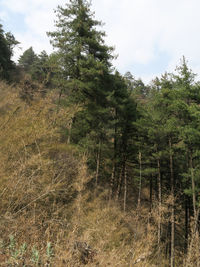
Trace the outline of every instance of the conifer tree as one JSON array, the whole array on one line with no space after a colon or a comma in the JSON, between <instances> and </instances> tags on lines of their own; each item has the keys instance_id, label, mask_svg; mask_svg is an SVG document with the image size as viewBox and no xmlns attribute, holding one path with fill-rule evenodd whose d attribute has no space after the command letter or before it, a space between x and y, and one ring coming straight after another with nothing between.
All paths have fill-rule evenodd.
<instances>
[{"instance_id":1,"label":"conifer tree","mask_svg":"<svg viewBox=\"0 0 200 267\"><path fill-rule=\"evenodd\" d=\"M34 51L32 47L31 47L25 51L24 52L20 57L18 61L20 67L21 66L25 71L26 72L30 72L32 66L37 59L37 56Z\"/></svg>"},{"instance_id":2,"label":"conifer tree","mask_svg":"<svg viewBox=\"0 0 200 267\"><path fill-rule=\"evenodd\" d=\"M113 144L112 163L112 172L111 185L112 191L115 191L116 195L116 199L118 199L123 185L124 187L124 196L126 193L126 187L127 181L126 177L127 171L127 163L130 162L133 156L133 148L132 141L136 132L133 122L137 119L136 103L132 96L132 92L128 85L127 77L122 77L117 71L113 76L113 92L109 98L112 111L111 121L112 129Z\"/></svg>"},{"instance_id":3,"label":"conifer tree","mask_svg":"<svg viewBox=\"0 0 200 267\"><path fill-rule=\"evenodd\" d=\"M14 63L11 58L13 54L13 50L16 45L20 43L15 39L15 38L10 32L6 33L5 33L1 24L0 25L0 78L3 79L7 79L7 81L10 77L10 72L14 67Z\"/></svg>"},{"instance_id":4,"label":"conifer tree","mask_svg":"<svg viewBox=\"0 0 200 267\"><path fill-rule=\"evenodd\" d=\"M57 14L58 20L56 24L57 31L47 33L51 38L51 42L54 47L58 49L59 61L62 67L65 78L68 84L68 91L69 89L74 102L85 103L89 101L94 101L101 104L105 99L105 92L107 88L105 88L107 75L109 74L111 65L110 61L113 57L111 56L112 48L105 45L104 40L105 33L97 30L97 26L102 26L101 22L97 21L93 19L93 14L90 10L90 3L86 0L71 0L69 4L66 4L66 8L59 6L57 10Z\"/></svg>"},{"instance_id":5,"label":"conifer tree","mask_svg":"<svg viewBox=\"0 0 200 267\"><path fill-rule=\"evenodd\" d=\"M78 144L88 151L91 156L89 160L90 167L94 170L96 169L96 180L97 182L102 163L100 154L103 155L103 150L105 143L109 142L109 134L110 124L109 120L111 117L109 97L112 93L113 89L112 80L112 64L111 64L113 48L108 46L104 42L105 33L97 29L102 23L94 19L93 14L90 9L90 3L86 0L72 0L64 7L59 6L57 10L57 21L56 23L57 31L47 33L51 38L51 42L57 50L55 58L58 65L58 73L57 77L61 77L62 82L60 84L62 93L66 94L68 103L74 103L82 106L82 110L76 114L72 120L71 128L68 132L68 141Z\"/></svg>"},{"instance_id":6,"label":"conifer tree","mask_svg":"<svg viewBox=\"0 0 200 267\"><path fill-rule=\"evenodd\" d=\"M48 84L49 86L50 78L52 77L48 77L52 75L49 64L49 57L45 50L40 53L40 54L35 57L35 59L31 65L30 70L31 71L29 71L33 80L36 80L47 86Z\"/></svg>"},{"instance_id":7,"label":"conifer tree","mask_svg":"<svg viewBox=\"0 0 200 267\"><path fill-rule=\"evenodd\" d=\"M198 236L199 212L199 198L198 193L200 186L199 180L199 176L200 168L199 170L200 148L200 134L199 122L200 110L199 106L200 102L200 88L199 83L195 82L195 74L189 69L185 58L183 57L181 64L177 69L178 73L174 77L174 81L176 88L177 92L177 96L176 105L178 110L177 112L180 122L181 129L180 132L180 138L183 142L182 151L184 158L181 159L186 161L185 167L183 164L181 175L182 179L181 181L181 185L184 191L185 197L183 202L185 207L185 247L187 248L188 244L189 222L188 212L194 217L195 221L195 231ZM189 204L191 201L192 206L192 210Z\"/></svg>"}]
</instances>

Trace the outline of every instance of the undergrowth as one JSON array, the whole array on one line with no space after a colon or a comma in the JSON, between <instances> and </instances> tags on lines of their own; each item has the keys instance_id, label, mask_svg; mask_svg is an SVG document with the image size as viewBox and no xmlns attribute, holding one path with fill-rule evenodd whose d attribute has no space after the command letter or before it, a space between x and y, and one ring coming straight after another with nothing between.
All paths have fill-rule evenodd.
<instances>
[{"instance_id":1,"label":"undergrowth","mask_svg":"<svg viewBox=\"0 0 200 267\"><path fill-rule=\"evenodd\" d=\"M149 213L149 207L143 206L138 210L130 206L125 213L121 209L120 204L109 200L107 189L101 190L99 194L95 194L88 185L93 176L88 173L86 162L88 158L74 146L67 144L67 140L63 139L63 127L68 128L74 114L80 107L67 108L59 106L57 102L57 96L55 92L51 92L42 97L35 97L30 104L25 102L19 98L20 88L11 87L4 83L0 83L0 165L0 266L67 266L72 267L85 266L110 266L114 267L143 266L169 266L162 249L158 255L157 242L157 205ZM180 261L180 267L185 256L186 266L195 266L191 252L199 244L197 238L191 244L188 257L183 255ZM168 211L163 210L163 221L167 215Z\"/></svg>"}]
</instances>

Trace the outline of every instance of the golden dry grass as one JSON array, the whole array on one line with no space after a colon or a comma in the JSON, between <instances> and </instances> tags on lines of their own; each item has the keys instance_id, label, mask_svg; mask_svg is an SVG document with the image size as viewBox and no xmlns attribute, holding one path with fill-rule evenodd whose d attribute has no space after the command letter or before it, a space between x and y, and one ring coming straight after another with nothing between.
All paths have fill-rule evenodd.
<instances>
[{"instance_id":1,"label":"golden dry grass","mask_svg":"<svg viewBox=\"0 0 200 267\"><path fill-rule=\"evenodd\" d=\"M80 254L73 249L75 241L86 242L95 251L93 259L88 260L86 266L115 267L137 266L139 267L168 266L163 253L158 256L157 243L157 225L158 210L156 205L150 215L147 207L142 206L140 210L130 210L123 213L118 204L108 200L108 193L106 189L96 197L87 185L91 178L87 170L86 157L73 146L66 143L62 135L63 129L68 128L74 114L80 107L67 108L58 106L56 93L50 92L44 98L38 97L29 105L19 99L19 89L0 82L0 88L0 199L0 266L63 266L76 267L84 265ZM198 246L196 241L192 243L187 259L187 266L193 266L192 250ZM168 219L168 210L163 207L163 225ZM47 251L48 244L51 244L52 252ZM27 248L23 250L23 244L26 244Z\"/></svg>"}]
</instances>

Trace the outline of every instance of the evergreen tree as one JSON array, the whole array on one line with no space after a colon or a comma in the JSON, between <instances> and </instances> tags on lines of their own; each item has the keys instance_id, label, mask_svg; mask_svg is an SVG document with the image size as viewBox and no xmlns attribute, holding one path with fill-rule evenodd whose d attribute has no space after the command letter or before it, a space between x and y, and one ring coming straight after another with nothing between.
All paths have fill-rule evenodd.
<instances>
[{"instance_id":1,"label":"evergreen tree","mask_svg":"<svg viewBox=\"0 0 200 267\"><path fill-rule=\"evenodd\" d=\"M95 155L90 158L90 165L93 169L97 168L98 151L102 151L102 146L109 141L109 127L110 109L109 96L112 92L112 79L111 74L112 70L111 66L112 54L113 48L107 46L104 42L105 33L96 29L103 24L93 18L93 14L90 10L90 3L86 0L72 0L67 4L65 8L58 6L57 13L58 20L56 24L57 31L49 33L53 46L58 49L56 55L56 61L59 66L57 69L58 77L61 77L63 89L68 97L69 102L82 105L82 111L76 114L72 122L72 126L68 134L68 140L77 143Z\"/></svg>"},{"instance_id":2,"label":"evergreen tree","mask_svg":"<svg viewBox=\"0 0 200 267\"><path fill-rule=\"evenodd\" d=\"M135 128L133 123L137 117L136 103L132 96L132 92L128 85L126 77L122 77L117 71L113 76L113 82L112 80L113 88L113 92L110 96L111 113L112 115L111 119L112 129L113 144L112 163L112 178L111 180L112 196L114 192L117 199L121 193L122 187L124 187L124 196L127 194L127 182L126 175L128 171L127 164L129 162L132 160L134 146L132 141L136 133ZM125 209L126 200L124 197L124 209Z\"/></svg>"},{"instance_id":3,"label":"evergreen tree","mask_svg":"<svg viewBox=\"0 0 200 267\"><path fill-rule=\"evenodd\" d=\"M35 59L31 65L30 70L31 71L29 71L33 80L36 80L41 83L45 85L45 86L49 86L50 85L50 81L52 73L50 68L49 57L46 51L42 51Z\"/></svg>"},{"instance_id":4,"label":"evergreen tree","mask_svg":"<svg viewBox=\"0 0 200 267\"><path fill-rule=\"evenodd\" d=\"M11 71L14 67L14 63L11 59L11 58L13 54L13 48L19 43L10 32L6 33L5 33L1 24L0 25L0 78L3 79L7 79L7 81L10 77L10 73Z\"/></svg>"},{"instance_id":5,"label":"evergreen tree","mask_svg":"<svg viewBox=\"0 0 200 267\"><path fill-rule=\"evenodd\" d=\"M179 117L181 129L180 133L180 137L183 143L182 152L185 156L184 159L182 156L182 161L185 160L186 164L183 166L181 174L182 179L181 181L181 185L183 189L186 194L183 203L185 207L185 226L186 248L188 244L188 233L189 219L187 215L188 212L194 216L195 220L195 229L198 235L199 213L199 197L198 193L200 188L199 178L200 168L199 164L200 154L200 144L199 140L200 136L199 132L200 130L199 118L200 114L200 110L199 106L200 102L200 87L199 83L195 82L195 74L188 68L187 63L184 57L183 58L181 64L177 69L178 73L177 75L174 75L174 79L175 85L177 89L178 97L176 103L178 109L177 113ZM189 204L191 202L193 207L191 208Z\"/></svg>"},{"instance_id":6,"label":"evergreen tree","mask_svg":"<svg viewBox=\"0 0 200 267\"><path fill-rule=\"evenodd\" d=\"M86 103L88 100L93 101L101 102L105 100L105 95L104 95L106 88L104 88L106 80L106 76L110 70L110 61L112 58L111 53L113 49L105 45L103 38L106 35L102 32L97 30L97 26L101 26L101 23L93 19L93 15L90 10L90 5L88 1L84 0L71 0L69 5L68 3L65 9L59 6L57 10L58 20L56 24L58 30L55 32L50 32L51 41L54 47L58 48L59 55L60 57L59 62L62 66L66 81L68 82L68 89L73 97L73 101L78 102Z\"/></svg>"},{"instance_id":7,"label":"evergreen tree","mask_svg":"<svg viewBox=\"0 0 200 267\"><path fill-rule=\"evenodd\" d=\"M34 64L37 59L37 56L34 51L32 47L31 47L25 51L20 57L18 61L20 67L21 66L24 70L24 71L29 73L33 64Z\"/></svg>"}]
</instances>

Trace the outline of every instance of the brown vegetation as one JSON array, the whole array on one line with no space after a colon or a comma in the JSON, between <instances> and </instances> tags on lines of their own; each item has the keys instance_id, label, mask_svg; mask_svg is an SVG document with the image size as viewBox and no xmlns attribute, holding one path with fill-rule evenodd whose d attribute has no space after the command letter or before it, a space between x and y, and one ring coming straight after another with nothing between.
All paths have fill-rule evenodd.
<instances>
[{"instance_id":1,"label":"brown vegetation","mask_svg":"<svg viewBox=\"0 0 200 267\"><path fill-rule=\"evenodd\" d=\"M149 213L149 203L142 204L136 209L137 204L128 206L126 212L122 211L120 204L109 201L109 190L105 189L97 197L88 185L91 178L87 170L85 155L67 143L62 134L63 126L68 127L75 111L80 107L67 108L63 109L57 105L55 92L34 100L30 105L20 99L19 94L20 88L11 87L4 83L0 83L0 160L1 164L0 169L0 266L85 266L143 266L168 266L164 256L165 252L162 248L158 250L157 239L157 227L161 220L161 232L165 232L170 215L169 209L170 203L170 198L164 200L160 211L156 203ZM176 260L179 266L197 266L199 240L194 232L191 238L191 245L184 263L182 253L175 253L181 258ZM146 189L141 193L141 197L148 198L148 193ZM137 203L137 196L133 202ZM194 256L191 251L195 251ZM161 215L161 219L157 217ZM180 234L184 233L180 230Z\"/></svg>"}]
</instances>

